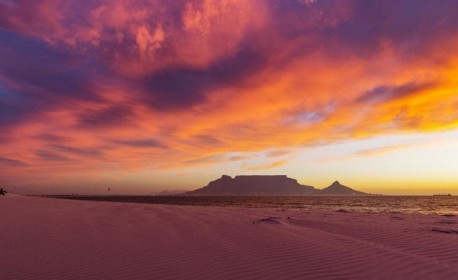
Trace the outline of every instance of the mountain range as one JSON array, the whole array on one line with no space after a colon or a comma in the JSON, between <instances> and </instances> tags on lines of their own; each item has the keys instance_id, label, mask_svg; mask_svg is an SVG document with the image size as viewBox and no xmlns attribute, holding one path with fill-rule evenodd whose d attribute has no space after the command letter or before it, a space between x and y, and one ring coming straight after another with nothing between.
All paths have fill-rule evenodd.
<instances>
[{"instance_id":1,"label":"mountain range","mask_svg":"<svg viewBox=\"0 0 458 280\"><path fill-rule=\"evenodd\" d=\"M272 196L308 196L315 195L342 196L369 195L366 193L358 191L343 185L336 181L329 186L323 189L317 189L312 186L299 184L295 179L287 177L286 175L246 175L236 176L233 178L227 175L223 175L222 177L209 183L208 185L190 192L184 193L184 195L193 195L212 196L225 195L230 196L234 195L245 196L257 195Z\"/></svg>"}]
</instances>

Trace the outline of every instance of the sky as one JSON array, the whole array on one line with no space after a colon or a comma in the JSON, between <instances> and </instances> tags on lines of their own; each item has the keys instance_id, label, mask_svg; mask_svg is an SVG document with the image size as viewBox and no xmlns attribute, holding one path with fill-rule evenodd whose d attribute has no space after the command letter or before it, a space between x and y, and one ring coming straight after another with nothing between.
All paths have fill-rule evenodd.
<instances>
[{"instance_id":1,"label":"sky","mask_svg":"<svg viewBox=\"0 0 458 280\"><path fill-rule=\"evenodd\" d=\"M0 0L0 184L12 192L36 194L72 193L89 194L111 193L124 194L152 194L164 191L189 190L204 186L222 175L285 174L304 184L324 188L336 180L361 191L386 194L411 194L458 193L458 20L458 1L454 0L199 0L98 0L88 1L66 0Z\"/></svg>"}]
</instances>

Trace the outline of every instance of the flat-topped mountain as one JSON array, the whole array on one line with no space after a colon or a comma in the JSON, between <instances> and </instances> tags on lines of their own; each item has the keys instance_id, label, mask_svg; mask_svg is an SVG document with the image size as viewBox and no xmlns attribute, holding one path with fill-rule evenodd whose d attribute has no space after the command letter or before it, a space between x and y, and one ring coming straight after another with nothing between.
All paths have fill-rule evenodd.
<instances>
[{"instance_id":1,"label":"flat-topped mountain","mask_svg":"<svg viewBox=\"0 0 458 280\"><path fill-rule=\"evenodd\" d=\"M262 175L240 176L231 177L224 174L221 178L211 182L205 187L186 193L186 195L292 195L311 195L318 191L314 187L299 184L296 179L289 178L285 175L274 175L266 176Z\"/></svg>"},{"instance_id":2,"label":"flat-topped mountain","mask_svg":"<svg viewBox=\"0 0 458 280\"><path fill-rule=\"evenodd\" d=\"M245 195L243 196L258 195L287 196L331 195L365 195L365 193L357 191L345 186L341 185L337 181L330 186L322 190L317 189L312 186L304 185L299 184L295 179L290 178L285 175L247 175L231 177L224 174L221 178L211 182L206 186L190 192L185 193L185 195L207 195L211 196L218 195Z\"/></svg>"}]
</instances>

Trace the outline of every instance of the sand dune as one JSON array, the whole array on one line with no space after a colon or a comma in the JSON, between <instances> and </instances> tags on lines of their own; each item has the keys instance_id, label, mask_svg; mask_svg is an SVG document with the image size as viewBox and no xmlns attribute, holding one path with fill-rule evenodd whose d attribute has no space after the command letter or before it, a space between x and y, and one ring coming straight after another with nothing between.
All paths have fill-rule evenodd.
<instances>
[{"instance_id":1,"label":"sand dune","mask_svg":"<svg viewBox=\"0 0 458 280\"><path fill-rule=\"evenodd\" d=\"M78 201L13 196L0 197L1 226L0 231L0 279L357 279L455 279L458 274L458 217L449 217L430 215L415 215L331 212L306 212L298 210L227 208Z\"/></svg>"}]
</instances>

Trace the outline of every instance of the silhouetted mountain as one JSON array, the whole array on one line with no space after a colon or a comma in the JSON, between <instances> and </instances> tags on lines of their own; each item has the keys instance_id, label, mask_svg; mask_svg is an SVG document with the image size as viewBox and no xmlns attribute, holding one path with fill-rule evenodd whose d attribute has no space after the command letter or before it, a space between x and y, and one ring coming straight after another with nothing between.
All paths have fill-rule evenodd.
<instances>
[{"instance_id":1,"label":"silhouetted mountain","mask_svg":"<svg viewBox=\"0 0 458 280\"><path fill-rule=\"evenodd\" d=\"M248 175L231 177L224 174L221 178L211 182L205 187L189 192L185 193L185 195L207 195L211 196L216 195L239 195L243 196L258 195L287 196L332 195L340 196L347 195L365 195L365 193L357 191L342 185L336 181L330 186L322 190L316 189L314 187L300 184L295 179L289 178L285 175Z\"/></svg>"},{"instance_id":2,"label":"silhouetted mountain","mask_svg":"<svg viewBox=\"0 0 458 280\"><path fill-rule=\"evenodd\" d=\"M335 195L339 196L344 195L367 195L367 194L353 189L348 187L341 184L337 181L334 182L334 183L327 187L321 190L320 193L322 195Z\"/></svg>"},{"instance_id":3,"label":"silhouetted mountain","mask_svg":"<svg viewBox=\"0 0 458 280\"><path fill-rule=\"evenodd\" d=\"M261 175L239 176L231 177L224 174L221 178L211 182L207 186L184 194L188 195L283 195L287 196L304 195L312 195L317 194L318 190L317 190L311 186L300 185L297 180L289 178L285 175L266 175L268 176Z\"/></svg>"}]
</instances>

